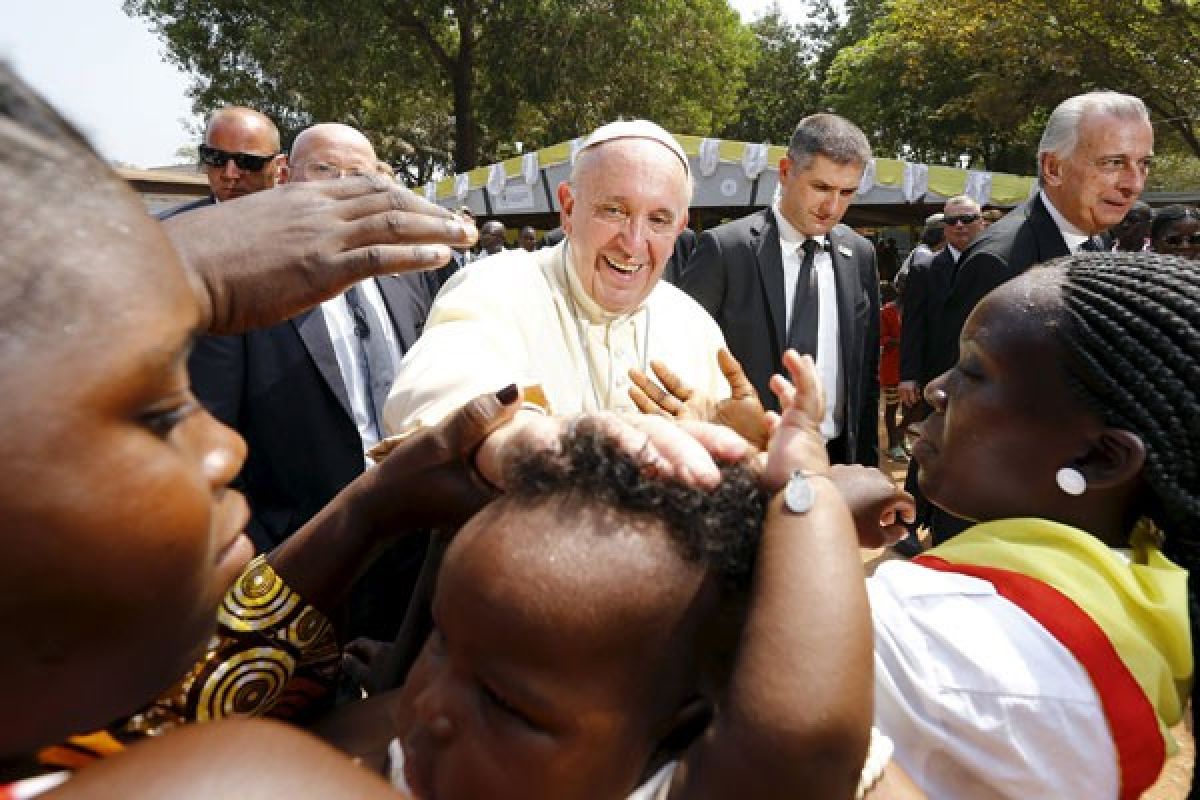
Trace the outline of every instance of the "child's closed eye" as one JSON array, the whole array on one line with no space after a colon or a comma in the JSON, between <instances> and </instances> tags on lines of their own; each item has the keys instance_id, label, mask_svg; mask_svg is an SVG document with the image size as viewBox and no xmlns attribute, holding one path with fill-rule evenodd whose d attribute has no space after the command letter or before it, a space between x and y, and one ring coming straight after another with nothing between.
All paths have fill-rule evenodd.
<instances>
[{"instance_id":1,"label":"child's closed eye","mask_svg":"<svg viewBox=\"0 0 1200 800\"><path fill-rule=\"evenodd\" d=\"M528 715L516 707L488 685L480 682L479 688L484 704L488 710L502 715L523 725L531 730L540 732L544 729Z\"/></svg>"}]
</instances>

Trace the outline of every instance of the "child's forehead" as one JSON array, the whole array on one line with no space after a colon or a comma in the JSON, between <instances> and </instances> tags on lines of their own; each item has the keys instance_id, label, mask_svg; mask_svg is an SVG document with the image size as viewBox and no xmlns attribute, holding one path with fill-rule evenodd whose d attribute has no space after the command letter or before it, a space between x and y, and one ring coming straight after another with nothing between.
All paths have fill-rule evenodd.
<instances>
[{"instance_id":1,"label":"child's forehead","mask_svg":"<svg viewBox=\"0 0 1200 800\"><path fill-rule=\"evenodd\" d=\"M681 612L703 581L704 570L683 560L660 522L645 515L563 502L531 506L504 504L484 511L466 525L447 554L441 586L457 592L468 592L513 614L550 621L601 636L622 625Z\"/></svg>"},{"instance_id":2,"label":"child's forehead","mask_svg":"<svg viewBox=\"0 0 1200 800\"><path fill-rule=\"evenodd\" d=\"M462 533L461 559L469 563L503 557L512 577L535 578L540 575L586 586L597 578L602 583L667 572L693 573L697 568L685 562L662 521L646 514L592 504L582 504L573 498L554 498L534 504L500 503L486 509L470 521ZM500 577L506 576L504 571L492 571Z\"/></svg>"},{"instance_id":3,"label":"child's forehead","mask_svg":"<svg viewBox=\"0 0 1200 800\"><path fill-rule=\"evenodd\" d=\"M673 554L662 532L597 530L586 527L604 524L605 515L578 515L574 524L553 528L547 514L515 509L467 524L448 552L437 586L434 607L435 622L451 647L470 654L480 671L513 683L541 686L543 697L572 697L584 704L595 701L605 703L616 697L631 699L634 706L655 702L655 683L678 661L690 663L714 597L703 571ZM638 538L660 540L649 546Z\"/></svg>"}]
</instances>

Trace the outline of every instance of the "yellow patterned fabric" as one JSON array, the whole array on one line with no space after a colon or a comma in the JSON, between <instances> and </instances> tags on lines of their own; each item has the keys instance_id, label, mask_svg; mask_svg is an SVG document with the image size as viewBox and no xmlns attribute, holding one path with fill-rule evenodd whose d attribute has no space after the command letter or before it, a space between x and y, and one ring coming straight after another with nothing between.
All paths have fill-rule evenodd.
<instances>
[{"instance_id":1,"label":"yellow patterned fabric","mask_svg":"<svg viewBox=\"0 0 1200 800\"><path fill-rule=\"evenodd\" d=\"M110 726L102 736L126 744L163 733L180 724L239 716L267 716L292 719L331 696L338 676L340 651L333 627L326 617L296 594L269 565L263 555L251 562L225 597L217 615L217 629L202 656L181 680L141 711ZM72 769L79 768L79 743L92 737L77 737L62 746L44 750L38 757L43 764ZM111 747L102 751L91 748L96 758L113 752ZM75 758L68 760L58 756L69 751Z\"/></svg>"}]
</instances>

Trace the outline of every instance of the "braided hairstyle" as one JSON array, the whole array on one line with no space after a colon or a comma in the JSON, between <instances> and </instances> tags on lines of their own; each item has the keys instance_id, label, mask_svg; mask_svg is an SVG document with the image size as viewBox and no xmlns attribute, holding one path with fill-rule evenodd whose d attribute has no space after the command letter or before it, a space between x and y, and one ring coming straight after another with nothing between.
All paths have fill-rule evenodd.
<instances>
[{"instance_id":1,"label":"braided hairstyle","mask_svg":"<svg viewBox=\"0 0 1200 800\"><path fill-rule=\"evenodd\" d=\"M1145 446L1144 487L1134 513L1151 519L1164 534L1164 553L1189 571L1188 586L1193 653L1200 638L1200 489L1200 271L1195 262L1171 256L1137 253L1074 255L1048 263L1049 268L1063 269L1062 296L1068 377L1074 388L1108 425L1136 433ZM1193 681L1192 707L1199 708L1200 695ZM1191 797L1200 796L1200 789L1193 785Z\"/></svg>"}]
</instances>

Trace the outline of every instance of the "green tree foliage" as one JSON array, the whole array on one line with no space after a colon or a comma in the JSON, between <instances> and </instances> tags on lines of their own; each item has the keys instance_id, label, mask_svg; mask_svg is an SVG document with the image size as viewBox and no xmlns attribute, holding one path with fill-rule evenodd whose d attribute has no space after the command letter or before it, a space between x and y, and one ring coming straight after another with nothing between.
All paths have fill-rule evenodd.
<instances>
[{"instance_id":1,"label":"green tree foliage","mask_svg":"<svg viewBox=\"0 0 1200 800\"><path fill-rule=\"evenodd\" d=\"M125 0L126 12L146 18L166 42L169 57L196 77L190 94L201 114L226 103L241 103L261 109L277 120L287 140L312 121L343 121L365 130L382 157L402 165L411 181L426 181L437 167L462 170L515 154L515 141L534 148L577 136L599 123L621 116L646 116L675 131L701 133L717 129L732 119L744 72L753 57L753 38L724 0L350 0Z\"/></svg>"},{"instance_id":2,"label":"green tree foliage","mask_svg":"<svg viewBox=\"0 0 1200 800\"><path fill-rule=\"evenodd\" d=\"M745 85L738 99L736 117L719 134L725 138L786 144L799 119L822 109L823 62L831 60L835 37L842 27L836 12L828 0L808 0L796 17L807 20L804 24L793 24L776 3L749 25L756 42L755 58L747 73Z\"/></svg>"},{"instance_id":3,"label":"green tree foliage","mask_svg":"<svg viewBox=\"0 0 1200 800\"><path fill-rule=\"evenodd\" d=\"M1200 22L1197 0L1124 0L1112 3L1089 0L962 0L949 4L931 4L908 0L893 0L871 23L864 34L839 51L829 70L825 90L832 106L863 124L877 146L896 154L951 164L964 155L975 164L998 170L1026 172L1033 168L1037 140L1049 110L1067 96L1096 88L1111 88L1141 96L1153 113L1161 147L1165 139L1200 155L1193 114L1200 100L1200 66L1195 49Z\"/></svg>"}]
</instances>

